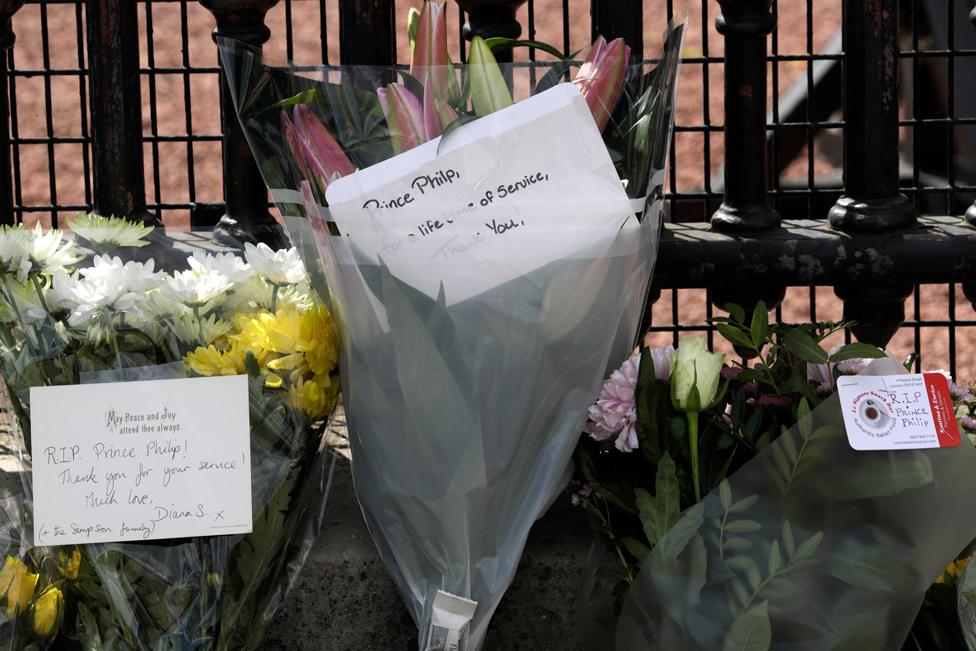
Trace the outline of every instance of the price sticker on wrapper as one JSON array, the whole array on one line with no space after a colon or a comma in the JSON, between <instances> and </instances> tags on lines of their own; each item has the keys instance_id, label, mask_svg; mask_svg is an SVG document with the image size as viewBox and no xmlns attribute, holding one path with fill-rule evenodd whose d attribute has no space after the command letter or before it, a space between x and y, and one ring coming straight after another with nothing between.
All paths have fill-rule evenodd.
<instances>
[{"instance_id":1,"label":"price sticker on wrapper","mask_svg":"<svg viewBox=\"0 0 976 651\"><path fill-rule=\"evenodd\" d=\"M954 447L960 443L960 436L947 379L940 373L882 376L842 376L836 381L846 430L850 445L857 450L892 450Z\"/></svg>"},{"instance_id":2,"label":"price sticker on wrapper","mask_svg":"<svg viewBox=\"0 0 976 651\"><path fill-rule=\"evenodd\" d=\"M34 541L38 546L132 541L248 533L252 530L250 439L247 376L226 376L31 388L32 470L34 494Z\"/></svg>"}]
</instances>

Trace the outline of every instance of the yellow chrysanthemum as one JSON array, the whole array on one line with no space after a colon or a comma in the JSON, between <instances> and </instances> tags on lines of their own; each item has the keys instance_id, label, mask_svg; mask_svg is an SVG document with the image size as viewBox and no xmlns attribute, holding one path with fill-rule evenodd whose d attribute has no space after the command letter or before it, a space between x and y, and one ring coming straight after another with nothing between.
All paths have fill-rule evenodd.
<instances>
[{"instance_id":1,"label":"yellow chrysanthemum","mask_svg":"<svg viewBox=\"0 0 976 651\"><path fill-rule=\"evenodd\" d=\"M0 594L4 598L6 606L6 613L8 620L13 620L17 613L24 613L33 597L39 575L31 572L20 558L7 556L0 574Z\"/></svg>"},{"instance_id":2,"label":"yellow chrysanthemum","mask_svg":"<svg viewBox=\"0 0 976 651\"><path fill-rule=\"evenodd\" d=\"M954 561L944 570L936 580L935 583L940 584L946 583L949 579L957 580L966 568L972 559L972 555L965 558Z\"/></svg>"},{"instance_id":3,"label":"yellow chrysanthemum","mask_svg":"<svg viewBox=\"0 0 976 651\"><path fill-rule=\"evenodd\" d=\"M55 630L61 617L64 605L64 597L60 589L51 585L34 601L32 615L32 626L35 633L42 638L47 637Z\"/></svg>"},{"instance_id":4,"label":"yellow chrysanthemum","mask_svg":"<svg viewBox=\"0 0 976 651\"><path fill-rule=\"evenodd\" d=\"M339 388L339 383L327 374L320 374L307 381L301 378L294 384L289 387L288 394L288 402L294 408L304 411L310 418L315 419L324 417L332 410L338 398Z\"/></svg>"},{"instance_id":5,"label":"yellow chrysanthemum","mask_svg":"<svg viewBox=\"0 0 976 651\"><path fill-rule=\"evenodd\" d=\"M246 351L237 346L232 346L228 351L222 351L213 345L209 345L205 348L199 347L195 350L188 353L185 360L190 369L196 374L204 376L229 375L239 375L245 372L244 362Z\"/></svg>"},{"instance_id":6,"label":"yellow chrysanthemum","mask_svg":"<svg viewBox=\"0 0 976 651\"><path fill-rule=\"evenodd\" d=\"M58 567L63 576L69 580L73 581L78 578L81 560L81 554L80 549L76 548L69 554L63 551L58 551Z\"/></svg>"}]
</instances>

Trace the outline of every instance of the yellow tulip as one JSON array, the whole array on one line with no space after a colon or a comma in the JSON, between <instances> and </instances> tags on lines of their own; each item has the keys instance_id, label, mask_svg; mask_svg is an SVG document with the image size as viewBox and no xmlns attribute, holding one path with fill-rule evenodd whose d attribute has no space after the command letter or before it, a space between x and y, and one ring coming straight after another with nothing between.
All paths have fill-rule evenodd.
<instances>
[{"instance_id":1,"label":"yellow tulip","mask_svg":"<svg viewBox=\"0 0 976 651\"><path fill-rule=\"evenodd\" d=\"M6 602L6 613L8 620L13 620L17 614L25 612L34 594L39 575L31 572L21 559L7 555L3 568L0 572L0 593Z\"/></svg>"},{"instance_id":2,"label":"yellow tulip","mask_svg":"<svg viewBox=\"0 0 976 651\"><path fill-rule=\"evenodd\" d=\"M62 551L58 551L58 567L64 577L72 581L77 579L79 572L81 560L81 553L79 549L75 548L70 555Z\"/></svg>"},{"instance_id":3,"label":"yellow tulip","mask_svg":"<svg viewBox=\"0 0 976 651\"><path fill-rule=\"evenodd\" d=\"M47 588L33 603L32 624L34 632L41 637L48 637L57 628L64 606L64 596L60 589L52 585Z\"/></svg>"}]
</instances>

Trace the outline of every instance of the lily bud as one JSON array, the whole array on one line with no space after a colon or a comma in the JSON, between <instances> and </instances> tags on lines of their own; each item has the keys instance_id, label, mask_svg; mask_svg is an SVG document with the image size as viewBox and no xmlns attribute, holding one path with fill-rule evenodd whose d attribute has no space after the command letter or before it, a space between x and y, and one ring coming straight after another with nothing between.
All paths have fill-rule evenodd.
<instances>
[{"instance_id":1,"label":"lily bud","mask_svg":"<svg viewBox=\"0 0 976 651\"><path fill-rule=\"evenodd\" d=\"M489 46L480 36L476 36L472 39L468 64L469 68L472 104L475 112L478 116L484 116L512 105L513 101L512 96L505 79Z\"/></svg>"},{"instance_id":2,"label":"lily bud","mask_svg":"<svg viewBox=\"0 0 976 651\"><path fill-rule=\"evenodd\" d=\"M424 127L426 138L430 140L442 135L444 129L458 118L457 113L442 96L438 96L431 87L430 78L428 78L424 93L423 110Z\"/></svg>"},{"instance_id":3,"label":"lily bud","mask_svg":"<svg viewBox=\"0 0 976 651\"><path fill-rule=\"evenodd\" d=\"M574 81L586 101L601 132L605 129L622 91L631 54L631 49L620 37L608 44L601 35L594 43L586 60L580 69Z\"/></svg>"},{"instance_id":4,"label":"lily bud","mask_svg":"<svg viewBox=\"0 0 976 651\"><path fill-rule=\"evenodd\" d=\"M296 134L294 125L287 111L281 112L281 124L284 136L289 149L298 166L301 176L306 179L309 178L306 157L304 153L304 149L299 142Z\"/></svg>"},{"instance_id":5,"label":"lily bud","mask_svg":"<svg viewBox=\"0 0 976 651\"><path fill-rule=\"evenodd\" d=\"M721 373L725 360L725 354L714 354L707 351L702 340L695 337L689 337L682 340L676 351L672 354L670 375L672 403L676 409L686 412L699 412L709 408L719 399L719 384Z\"/></svg>"},{"instance_id":6,"label":"lily bud","mask_svg":"<svg viewBox=\"0 0 976 651\"><path fill-rule=\"evenodd\" d=\"M381 88L377 90L378 97L387 120L390 135L395 153L399 154L409 150L427 141L424 119L424 111L419 99L403 85L394 83L388 85L385 89Z\"/></svg>"},{"instance_id":7,"label":"lily bud","mask_svg":"<svg viewBox=\"0 0 976 651\"><path fill-rule=\"evenodd\" d=\"M309 180L318 180L323 190L335 179L354 173L356 169L341 147L308 106L304 104L297 104L294 108L293 120L295 145L300 151L294 153L300 168ZM289 135L286 129L286 140Z\"/></svg>"},{"instance_id":8,"label":"lily bud","mask_svg":"<svg viewBox=\"0 0 976 651\"><path fill-rule=\"evenodd\" d=\"M432 87L439 96L450 94L452 101L459 94L448 49L447 26L445 4L426 0L418 18L415 46L411 63L410 74L426 87L429 78L432 82Z\"/></svg>"},{"instance_id":9,"label":"lily bud","mask_svg":"<svg viewBox=\"0 0 976 651\"><path fill-rule=\"evenodd\" d=\"M45 638L51 635L56 629L64 609L64 597L62 592L58 587L51 585L34 601L31 618L33 630L40 638Z\"/></svg>"}]
</instances>

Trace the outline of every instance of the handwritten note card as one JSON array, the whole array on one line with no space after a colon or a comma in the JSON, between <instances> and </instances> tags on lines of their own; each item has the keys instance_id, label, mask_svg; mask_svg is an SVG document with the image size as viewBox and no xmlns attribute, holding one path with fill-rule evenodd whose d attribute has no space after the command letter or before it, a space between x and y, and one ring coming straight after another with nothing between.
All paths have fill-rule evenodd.
<instances>
[{"instance_id":1,"label":"handwritten note card","mask_svg":"<svg viewBox=\"0 0 976 651\"><path fill-rule=\"evenodd\" d=\"M574 84L561 84L543 93L454 130L443 144L437 139L330 184L326 194L330 212L341 233L365 259L386 264L395 275L434 298L443 282L447 304L460 302L558 259L575 255L598 243L610 241L622 227L637 227L631 205L587 105Z\"/></svg>"},{"instance_id":2,"label":"handwritten note card","mask_svg":"<svg viewBox=\"0 0 976 651\"><path fill-rule=\"evenodd\" d=\"M252 531L248 396L246 376L217 377L31 388L31 409L35 545L47 545L144 540L243 533Z\"/></svg>"}]
</instances>

